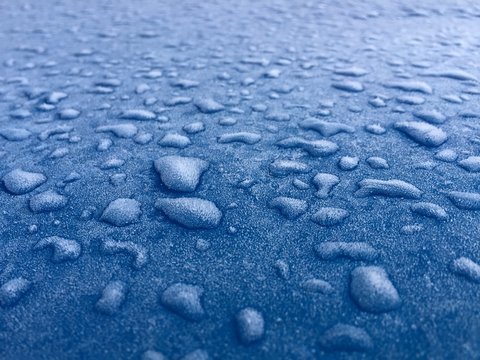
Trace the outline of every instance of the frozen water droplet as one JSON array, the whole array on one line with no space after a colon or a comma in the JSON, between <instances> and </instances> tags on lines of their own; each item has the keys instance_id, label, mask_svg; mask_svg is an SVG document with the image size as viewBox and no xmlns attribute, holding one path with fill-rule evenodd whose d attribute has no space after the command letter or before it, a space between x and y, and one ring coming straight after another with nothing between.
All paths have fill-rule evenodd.
<instances>
[{"instance_id":1,"label":"frozen water droplet","mask_svg":"<svg viewBox=\"0 0 480 360\"><path fill-rule=\"evenodd\" d=\"M415 80L399 80L397 81L393 81L389 82L384 85L385 87L390 88L397 89L409 92L415 91L427 94L432 94L433 92L431 86L424 82Z\"/></svg>"},{"instance_id":2,"label":"frozen water droplet","mask_svg":"<svg viewBox=\"0 0 480 360\"><path fill-rule=\"evenodd\" d=\"M4 138L9 141L22 141L27 139L31 136L31 132L25 129L19 128L7 128L5 129L0 129L0 135Z\"/></svg>"},{"instance_id":3,"label":"frozen water droplet","mask_svg":"<svg viewBox=\"0 0 480 360\"><path fill-rule=\"evenodd\" d=\"M317 189L316 196L320 198L327 198L334 187L340 183L340 179L336 175L325 173L317 173L312 181Z\"/></svg>"},{"instance_id":4,"label":"frozen water droplet","mask_svg":"<svg viewBox=\"0 0 480 360\"><path fill-rule=\"evenodd\" d=\"M338 225L342 223L349 215L348 211L340 208L330 207L322 207L312 216L311 220L319 225L328 227Z\"/></svg>"},{"instance_id":5,"label":"frozen water droplet","mask_svg":"<svg viewBox=\"0 0 480 360\"><path fill-rule=\"evenodd\" d=\"M77 241L63 238L56 236L51 236L53 237L48 237L41 240L34 246L34 250L44 249L48 247L53 248L53 253L52 260L55 262L60 262L76 260L80 256L81 252L81 246Z\"/></svg>"},{"instance_id":6,"label":"frozen water droplet","mask_svg":"<svg viewBox=\"0 0 480 360\"><path fill-rule=\"evenodd\" d=\"M158 144L163 147L169 147L181 149L185 148L190 145L192 144L191 140L187 137L183 135L175 133L170 133L165 135L164 134L163 138L158 141Z\"/></svg>"},{"instance_id":7,"label":"frozen water droplet","mask_svg":"<svg viewBox=\"0 0 480 360\"><path fill-rule=\"evenodd\" d=\"M480 193L462 192L457 191L453 191L446 194L449 199L457 208L465 210L480 210Z\"/></svg>"},{"instance_id":8,"label":"frozen water droplet","mask_svg":"<svg viewBox=\"0 0 480 360\"><path fill-rule=\"evenodd\" d=\"M116 169L124 165L125 164L125 160L117 158L110 158L105 161L100 165L100 169L105 170L112 169Z\"/></svg>"},{"instance_id":9,"label":"frozen water droplet","mask_svg":"<svg viewBox=\"0 0 480 360\"><path fill-rule=\"evenodd\" d=\"M198 349L186 354L183 358L182 356L181 360L209 360L210 358L208 354L205 350L199 349Z\"/></svg>"},{"instance_id":10,"label":"frozen water droplet","mask_svg":"<svg viewBox=\"0 0 480 360\"><path fill-rule=\"evenodd\" d=\"M209 164L207 161L200 159L191 157L171 156L165 156L154 161L154 165L164 185L171 190L185 192L191 192L195 191L200 181L202 174L209 168Z\"/></svg>"},{"instance_id":11,"label":"frozen water droplet","mask_svg":"<svg viewBox=\"0 0 480 360\"><path fill-rule=\"evenodd\" d=\"M473 173L480 172L480 156L469 156L469 157L458 162L458 165L462 168L468 171Z\"/></svg>"},{"instance_id":12,"label":"frozen water droplet","mask_svg":"<svg viewBox=\"0 0 480 360\"><path fill-rule=\"evenodd\" d=\"M177 96L175 97L174 97L164 101L164 103L165 105L170 107L174 106L190 104L188 103L192 102L192 98L191 97L183 96Z\"/></svg>"},{"instance_id":13,"label":"frozen water droplet","mask_svg":"<svg viewBox=\"0 0 480 360\"><path fill-rule=\"evenodd\" d=\"M134 243L130 241L121 241L107 240L103 242L103 251L108 254L125 253L133 257L134 259L133 266L137 269L141 268L148 263L148 253L146 249L142 246Z\"/></svg>"},{"instance_id":14,"label":"frozen water droplet","mask_svg":"<svg viewBox=\"0 0 480 360\"><path fill-rule=\"evenodd\" d=\"M204 317L205 313L201 303L201 298L203 294L203 289L198 286L181 283L177 283L170 286L165 290L163 292L161 296L161 302L166 308L187 320L194 321L199 321Z\"/></svg>"},{"instance_id":15,"label":"frozen water droplet","mask_svg":"<svg viewBox=\"0 0 480 360\"><path fill-rule=\"evenodd\" d=\"M332 87L336 89L348 92L356 93L361 92L365 89L364 88L363 84L357 81L348 80L344 80L344 81L332 83Z\"/></svg>"},{"instance_id":16,"label":"frozen water droplet","mask_svg":"<svg viewBox=\"0 0 480 360\"><path fill-rule=\"evenodd\" d=\"M308 206L306 201L294 198L286 197L276 197L270 201L269 206L276 209L286 218L290 220L296 219L302 215L307 211Z\"/></svg>"},{"instance_id":17,"label":"frozen water droplet","mask_svg":"<svg viewBox=\"0 0 480 360\"><path fill-rule=\"evenodd\" d=\"M232 126L236 124L237 122L237 120L235 118L231 117L223 117L225 118L221 118L218 122L219 125L226 126Z\"/></svg>"},{"instance_id":18,"label":"frozen water droplet","mask_svg":"<svg viewBox=\"0 0 480 360\"><path fill-rule=\"evenodd\" d=\"M309 292L319 293L321 294L328 295L334 292L334 290L332 286L327 281L319 279L312 278L305 281L301 284L302 289Z\"/></svg>"},{"instance_id":19,"label":"frozen water droplet","mask_svg":"<svg viewBox=\"0 0 480 360\"><path fill-rule=\"evenodd\" d=\"M377 258L378 254L376 250L371 246L367 243L363 242L323 242L316 246L315 250L318 257L323 260L333 260L341 258L345 258L358 261L371 261Z\"/></svg>"},{"instance_id":20,"label":"frozen water droplet","mask_svg":"<svg viewBox=\"0 0 480 360\"><path fill-rule=\"evenodd\" d=\"M124 302L126 297L127 286L124 282L116 280L118 281L112 281L106 285L102 292L102 294L100 298L95 305L95 309L100 312L109 315L113 315L119 312L120 308Z\"/></svg>"},{"instance_id":21,"label":"frozen water droplet","mask_svg":"<svg viewBox=\"0 0 480 360\"><path fill-rule=\"evenodd\" d=\"M381 135L385 133L386 133L386 129L382 126L378 124L370 124L365 126L365 130L370 133L376 135Z\"/></svg>"},{"instance_id":22,"label":"frozen water droplet","mask_svg":"<svg viewBox=\"0 0 480 360\"><path fill-rule=\"evenodd\" d=\"M344 156L345 157L341 157L338 163L338 165L341 170L348 171L354 170L358 166L359 162L359 158L358 157Z\"/></svg>"},{"instance_id":23,"label":"frozen water droplet","mask_svg":"<svg viewBox=\"0 0 480 360\"><path fill-rule=\"evenodd\" d=\"M446 133L441 129L427 123L414 121L403 121L395 123L394 128L400 131L405 134L413 140L422 145L429 147L437 147L441 145L447 141L448 137Z\"/></svg>"},{"instance_id":24,"label":"frozen water droplet","mask_svg":"<svg viewBox=\"0 0 480 360\"><path fill-rule=\"evenodd\" d=\"M290 274L290 268L287 262L283 260L277 260L274 265L277 275L282 279L286 280L289 278Z\"/></svg>"},{"instance_id":25,"label":"frozen water droplet","mask_svg":"<svg viewBox=\"0 0 480 360\"><path fill-rule=\"evenodd\" d=\"M400 180L394 179L390 180L368 179L363 179L358 184L359 188L356 192L356 196L362 197L371 196L400 197L399 198L417 199L421 197L422 191L415 186L407 182Z\"/></svg>"},{"instance_id":26,"label":"frozen water droplet","mask_svg":"<svg viewBox=\"0 0 480 360\"><path fill-rule=\"evenodd\" d=\"M182 198L170 199L165 198L156 200L155 207L166 215L171 220L191 229L207 229L214 228L218 226L222 217L222 213L213 202L198 198Z\"/></svg>"},{"instance_id":27,"label":"frozen water droplet","mask_svg":"<svg viewBox=\"0 0 480 360\"><path fill-rule=\"evenodd\" d=\"M361 67L353 66L352 67L339 69L334 70L334 73L339 75L355 77L360 77L365 75L369 72Z\"/></svg>"},{"instance_id":28,"label":"frozen water droplet","mask_svg":"<svg viewBox=\"0 0 480 360\"><path fill-rule=\"evenodd\" d=\"M111 133L120 138L131 138L137 134L138 130L136 126L132 124L126 123L127 124L105 125L97 127L95 131L98 133L102 133L104 132Z\"/></svg>"},{"instance_id":29,"label":"frozen water droplet","mask_svg":"<svg viewBox=\"0 0 480 360\"><path fill-rule=\"evenodd\" d=\"M142 109L130 109L122 112L120 116L121 119L133 120L146 121L151 120L155 120L157 115L153 112L148 110Z\"/></svg>"},{"instance_id":30,"label":"frozen water droplet","mask_svg":"<svg viewBox=\"0 0 480 360\"><path fill-rule=\"evenodd\" d=\"M142 355L141 360L167 360L167 358L161 353L157 351L151 350L146 350Z\"/></svg>"},{"instance_id":31,"label":"frozen water droplet","mask_svg":"<svg viewBox=\"0 0 480 360\"><path fill-rule=\"evenodd\" d=\"M220 135L217 139L218 143L231 143L238 142L250 145L254 144L260 141L262 137L261 136L260 134L248 132L238 132L234 133L228 133Z\"/></svg>"},{"instance_id":32,"label":"frozen water droplet","mask_svg":"<svg viewBox=\"0 0 480 360\"><path fill-rule=\"evenodd\" d=\"M13 170L6 174L3 178L3 182L5 187L10 193L18 195L27 193L32 191L47 181L47 179L45 175L41 173L29 172L18 168Z\"/></svg>"},{"instance_id":33,"label":"frozen water droplet","mask_svg":"<svg viewBox=\"0 0 480 360\"><path fill-rule=\"evenodd\" d=\"M457 160L458 156L457 152L455 150L451 149L446 149L440 151L435 154L434 158L441 161L446 162L453 162Z\"/></svg>"},{"instance_id":34,"label":"frozen water droplet","mask_svg":"<svg viewBox=\"0 0 480 360\"><path fill-rule=\"evenodd\" d=\"M420 202L411 205L411 209L414 213L439 220L443 220L447 219L448 216L445 210L440 206L436 204L428 202Z\"/></svg>"},{"instance_id":35,"label":"frozen water droplet","mask_svg":"<svg viewBox=\"0 0 480 360\"><path fill-rule=\"evenodd\" d=\"M119 198L110 202L103 212L100 219L101 220L110 224L118 227L125 226L138 222L142 213L141 208L141 203L134 199L123 198Z\"/></svg>"},{"instance_id":36,"label":"frozen water droplet","mask_svg":"<svg viewBox=\"0 0 480 360\"><path fill-rule=\"evenodd\" d=\"M248 345L255 342L261 340L264 335L265 329L265 323L262 314L258 311L252 308L245 308L240 311L236 316L237 332L240 340L244 345Z\"/></svg>"},{"instance_id":37,"label":"frozen water droplet","mask_svg":"<svg viewBox=\"0 0 480 360\"><path fill-rule=\"evenodd\" d=\"M317 132L323 136L329 137L341 133L352 133L356 130L352 126L340 123L334 122L329 122L322 120L313 118L309 118L304 120L299 123L299 126L303 129L309 130L313 130Z\"/></svg>"},{"instance_id":38,"label":"frozen water droplet","mask_svg":"<svg viewBox=\"0 0 480 360\"><path fill-rule=\"evenodd\" d=\"M217 102L211 98L197 98L194 103L200 112L207 114L210 114L218 112L224 110L225 108L223 105Z\"/></svg>"},{"instance_id":39,"label":"frozen water droplet","mask_svg":"<svg viewBox=\"0 0 480 360\"><path fill-rule=\"evenodd\" d=\"M383 268L376 266L359 266L352 271L350 285L350 294L357 305L364 311L375 313L381 313L395 310L401 306L401 301L397 291L389 279L387 274Z\"/></svg>"},{"instance_id":40,"label":"frozen water droplet","mask_svg":"<svg viewBox=\"0 0 480 360\"><path fill-rule=\"evenodd\" d=\"M29 202L29 206L32 212L39 213L57 211L65 207L68 202L68 198L65 196L60 194L53 190L48 190L32 197Z\"/></svg>"},{"instance_id":41,"label":"frozen water droplet","mask_svg":"<svg viewBox=\"0 0 480 360\"><path fill-rule=\"evenodd\" d=\"M470 259L465 257L461 257L454 260L451 266L452 271L456 274L464 277L473 282L480 283L480 264L476 263Z\"/></svg>"},{"instance_id":42,"label":"frozen water droplet","mask_svg":"<svg viewBox=\"0 0 480 360\"><path fill-rule=\"evenodd\" d=\"M365 330L355 326L343 324L336 324L336 325L325 331L320 339L320 343L323 349L333 352L367 352L373 349L373 342L371 338Z\"/></svg>"},{"instance_id":43,"label":"frozen water droplet","mask_svg":"<svg viewBox=\"0 0 480 360\"><path fill-rule=\"evenodd\" d=\"M277 142L276 145L282 148L298 148L302 149L312 156L316 156L323 157L329 156L337 152L339 148L337 144L333 142L326 140L307 140L303 138L299 137L288 137Z\"/></svg>"},{"instance_id":44,"label":"frozen water droplet","mask_svg":"<svg viewBox=\"0 0 480 360\"><path fill-rule=\"evenodd\" d=\"M309 184L299 179L294 179L292 182L293 186L298 189L301 190L308 190L310 188Z\"/></svg>"},{"instance_id":45,"label":"frozen water droplet","mask_svg":"<svg viewBox=\"0 0 480 360\"><path fill-rule=\"evenodd\" d=\"M72 108L64 108L66 109L62 109L58 114L58 117L62 120L71 120L75 119L79 117L81 113L79 110Z\"/></svg>"},{"instance_id":46,"label":"frozen water droplet","mask_svg":"<svg viewBox=\"0 0 480 360\"><path fill-rule=\"evenodd\" d=\"M68 97L68 96L66 93L62 92L54 91L56 92L52 92L46 97L45 101L50 104L57 104L62 100Z\"/></svg>"},{"instance_id":47,"label":"frozen water droplet","mask_svg":"<svg viewBox=\"0 0 480 360\"><path fill-rule=\"evenodd\" d=\"M194 122L186 125L181 128L188 134L196 134L205 131L205 125L203 122L199 121L198 122Z\"/></svg>"},{"instance_id":48,"label":"frozen water droplet","mask_svg":"<svg viewBox=\"0 0 480 360\"><path fill-rule=\"evenodd\" d=\"M276 176L285 176L290 174L299 173L306 173L310 171L310 169L308 165L304 163L298 161L290 160L282 160L278 159L271 163L269 168L271 173Z\"/></svg>"},{"instance_id":49,"label":"frozen water droplet","mask_svg":"<svg viewBox=\"0 0 480 360\"><path fill-rule=\"evenodd\" d=\"M269 111L269 112L265 114L264 118L267 120L279 122L285 122L289 121L291 117L290 114L284 112L276 111Z\"/></svg>"},{"instance_id":50,"label":"frozen water droplet","mask_svg":"<svg viewBox=\"0 0 480 360\"><path fill-rule=\"evenodd\" d=\"M418 118L424 121L428 122L432 124L440 124L444 123L447 119L447 117L443 114L437 110L419 110L421 111L417 111L413 112L413 115Z\"/></svg>"},{"instance_id":51,"label":"frozen water droplet","mask_svg":"<svg viewBox=\"0 0 480 360\"><path fill-rule=\"evenodd\" d=\"M371 168L376 169L388 169L389 167L389 166L386 160L380 157L368 157L366 161Z\"/></svg>"},{"instance_id":52,"label":"frozen water droplet","mask_svg":"<svg viewBox=\"0 0 480 360\"><path fill-rule=\"evenodd\" d=\"M18 277L10 280L3 284L0 288L0 306L5 307L10 307L16 305L25 294L32 288L32 282L22 277Z\"/></svg>"}]
</instances>

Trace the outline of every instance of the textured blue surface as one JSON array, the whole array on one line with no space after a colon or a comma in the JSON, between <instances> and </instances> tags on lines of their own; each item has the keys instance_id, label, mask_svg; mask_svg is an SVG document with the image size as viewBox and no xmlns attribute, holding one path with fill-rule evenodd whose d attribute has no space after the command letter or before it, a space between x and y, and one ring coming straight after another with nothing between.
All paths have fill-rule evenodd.
<instances>
[{"instance_id":1,"label":"textured blue surface","mask_svg":"<svg viewBox=\"0 0 480 360\"><path fill-rule=\"evenodd\" d=\"M480 359L480 155L479 56L480 6L474 1L236 1L48 1L1 1L0 6L0 205L0 359L370 359Z\"/></svg>"}]
</instances>

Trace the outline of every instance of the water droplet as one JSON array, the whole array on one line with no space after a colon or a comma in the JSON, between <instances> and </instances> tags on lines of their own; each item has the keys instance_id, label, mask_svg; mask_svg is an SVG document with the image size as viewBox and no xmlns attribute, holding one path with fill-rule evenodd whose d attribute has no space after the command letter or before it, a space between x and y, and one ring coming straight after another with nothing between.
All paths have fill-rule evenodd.
<instances>
[{"instance_id":1,"label":"water droplet","mask_svg":"<svg viewBox=\"0 0 480 360\"><path fill-rule=\"evenodd\" d=\"M381 313L395 310L401 306L401 301L397 291L389 279L387 274L383 268L376 266L359 266L353 270L351 274L350 291L352 298L361 310L373 313Z\"/></svg>"},{"instance_id":2,"label":"water droplet","mask_svg":"<svg viewBox=\"0 0 480 360\"><path fill-rule=\"evenodd\" d=\"M240 340L244 345L248 345L255 342L261 340L264 335L265 329L265 322L263 317L261 313L253 308L245 308L240 311L236 316L237 332Z\"/></svg>"},{"instance_id":3,"label":"water droplet","mask_svg":"<svg viewBox=\"0 0 480 360\"><path fill-rule=\"evenodd\" d=\"M103 212L100 219L101 220L110 224L116 226L120 227L129 225L138 222L142 213L141 208L141 203L134 199L123 198L119 198L110 202Z\"/></svg>"},{"instance_id":4,"label":"water droplet","mask_svg":"<svg viewBox=\"0 0 480 360\"><path fill-rule=\"evenodd\" d=\"M53 249L53 253L52 260L55 262L60 262L76 260L80 256L81 252L81 246L77 241L63 238L56 236L51 236L41 240L34 246L34 250L38 250L43 249L49 247Z\"/></svg>"},{"instance_id":5,"label":"water droplet","mask_svg":"<svg viewBox=\"0 0 480 360\"><path fill-rule=\"evenodd\" d=\"M201 302L201 298L203 294L203 289L198 286L181 283L177 283L170 286L165 290L163 292L161 296L161 302L166 308L187 320L194 321L199 321L204 317L205 313Z\"/></svg>"},{"instance_id":6,"label":"water droplet","mask_svg":"<svg viewBox=\"0 0 480 360\"><path fill-rule=\"evenodd\" d=\"M222 213L213 202L198 198L182 198L170 199L164 198L156 200L155 207L166 215L171 220L181 225L191 229L207 229L214 228L218 226L222 217Z\"/></svg>"}]
</instances>

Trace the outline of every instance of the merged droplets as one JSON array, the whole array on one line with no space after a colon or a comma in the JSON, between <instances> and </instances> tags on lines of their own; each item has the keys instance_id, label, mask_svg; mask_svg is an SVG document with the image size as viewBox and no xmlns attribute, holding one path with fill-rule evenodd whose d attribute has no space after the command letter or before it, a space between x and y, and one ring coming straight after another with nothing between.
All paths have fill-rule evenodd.
<instances>
[{"instance_id":1,"label":"merged droplets","mask_svg":"<svg viewBox=\"0 0 480 360\"><path fill-rule=\"evenodd\" d=\"M437 147L441 145L447 141L448 137L446 133L441 129L433 125L427 123L414 121L403 121L395 123L394 127L405 134L413 140L421 145L429 147Z\"/></svg>"},{"instance_id":2,"label":"merged droplets","mask_svg":"<svg viewBox=\"0 0 480 360\"><path fill-rule=\"evenodd\" d=\"M276 145L282 148L297 148L301 149L305 151L312 156L318 157L322 157L329 156L337 152L339 148L337 144L333 142L326 140L309 140L299 137L288 137L277 142Z\"/></svg>"},{"instance_id":3,"label":"merged droplets","mask_svg":"<svg viewBox=\"0 0 480 360\"><path fill-rule=\"evenodd\" d=\"M135 269L140 269L148 263L149 257L147 249L144 247L131 241L119 241L107 239L102 243L103 251L107 254L116 254L121 253L126 254L133 258L132 264Z\"/></svg>"},{"instance_id":4,"label":"merged droplets","mask_svg":"<svg viewBox=\"0 0 480 360\"><path fill-rule=\"evenodd\" d=\"M356 195L361 197L370 196L374 196L397 197L403 198L418 199L422 195L422 191L412 184L401 180L395 179L390 180L370 179L363 179L358 184L359 188L356 192Z\"/></svg>"},{"instance_id":5,"label":"merged droplets","mask_svg":"<svg viewBox=\"0 0 480 360\"><path fill-rule=\"evenodd\" d=\"M431 86L424 82L415 80L397 80L395 81L391 81L384 84L385 87L390 88L397 89L409 92L420 92L426 94L432 94L433 90Z\"/></svg>"},{"instance_id":6,"label":"merged droplets","mask_svg":"<svg viewBox=\"0 0 480 360\"><path fill-rule=\"evenodd\" d=\"M335 122L329 122L322 120L314 118L309 118L302 121L298 124L302 129L309 130L313 130L317 132L323 136L329 137L341 133L352 133L356 130L351 126L343 123Z\"/></svg>"},{"instance_id":7,"label":"merged droplets","mask_svg":"<svg viewBox=\"0 0 480 360\"><path fill-rule=\"evenodd\" d=\"M52 257L52 261L56 262L60 262L76 260L81 254L81 247L79 243L75 240L67 239L57 236L50 236L52 237L43 238L34 246L34 250L38 250L47 248L51 248L53 252Z\"/></svg>"},{"instance_id":8,"label":"merged droplets","mask_svg":"<svg viewBox=\"0 0 480 360\"><path fill-rule=\"evenodd\" d=\"M316 196L323 199L327 198L330 194L334 187L340 183L339 177L335 175L327 173L317 173L312 181L317 189Z\"/></svg>"},{"instance_id":9,"label":"merged droplets","mask_svg":"<svg viewBox=\"0 0 480 360\"><path fill-rule=\"evenodd\" d=\"M306 201L294 198L286 197L276 197L270 201L269 206L276 209L286 218L290 220L296 219L305 213L308 209L308 205Z\"/></svg>"},{"instance_id":10,"label":"merged droplets","mask_svg":"<svg viewBox=\"0 0 480 360\"><path fill-rule=\"evenodd\" d=\"M120 138L131 138L137 134L138 130L138 129L135 125L127 123L124 124L106 125L105 125L97 127L95 131L99 133L106 133L104 132L111 133Z\"/></svg>"}]
</instances>

